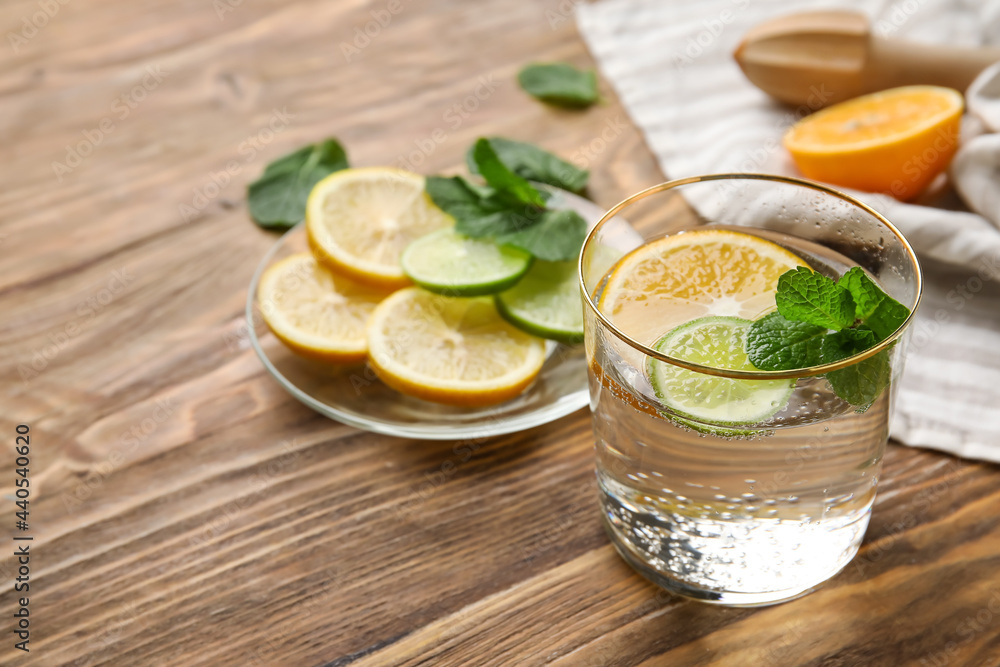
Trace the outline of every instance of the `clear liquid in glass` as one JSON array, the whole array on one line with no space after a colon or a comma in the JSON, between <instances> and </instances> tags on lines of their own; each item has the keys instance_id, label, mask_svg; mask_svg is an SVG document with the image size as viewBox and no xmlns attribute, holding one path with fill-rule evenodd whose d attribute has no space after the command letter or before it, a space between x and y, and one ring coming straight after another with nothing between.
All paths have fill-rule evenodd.
<instances>
[{"instance_id":1,"label":"clear liquid in glass","mask_svg":"<svg viewBox=\"0 0 1000 667\"><path fill-rule=\"evenodd\" d=\"M630 564L656 583L685 595L730 606L767 604L800 596L841 570L857 552L868 523L887 437L891 390L886 390L862 413L838 397L823 377L799 378L787 405L766 421L741 430L741 434L714 435L712 425L689 427L670 418L656 399L644 370L645 364L607 330L594 325L595 339L589 342L591 403L596 443L597 474L604 521L615 547ZM818 270L835 278L857 264L829 249L785 235L776 240Z\"/></svg>"}]
</instances>

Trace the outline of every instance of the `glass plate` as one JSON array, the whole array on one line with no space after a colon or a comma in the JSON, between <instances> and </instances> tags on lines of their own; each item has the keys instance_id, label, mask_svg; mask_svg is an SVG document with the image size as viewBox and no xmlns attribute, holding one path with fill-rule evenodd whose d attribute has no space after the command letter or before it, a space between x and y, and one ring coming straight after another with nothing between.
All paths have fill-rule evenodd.
<instances>
[{"instance_id":1,"label":"glass plate","mask_svg":"<svg viewBox=\"0 0 1000 667\"><path fill-rule=\"evenodd\" d=\"M454 440L489 437L523 430L552 421L580 409L588 404L586 361L582 346L571 347L549 342L546 361L536 381L521 395L504 403L484 408L463 408L432 403L401 394L383 385L365 364L335 365L304 359L293 354L269 332L260 314L256 296L259 278L269 266L292 254L308 251L304 223L300 223L283 235L262 259L250 283L246 308L250 343L268 371L294 398L327 417L364 430L401 437L442 440ZM570 208L581 214L592 228L604 212L594 203L573 194L547 187L552 194L551 208Z\"/></svg>"}]
</instances>

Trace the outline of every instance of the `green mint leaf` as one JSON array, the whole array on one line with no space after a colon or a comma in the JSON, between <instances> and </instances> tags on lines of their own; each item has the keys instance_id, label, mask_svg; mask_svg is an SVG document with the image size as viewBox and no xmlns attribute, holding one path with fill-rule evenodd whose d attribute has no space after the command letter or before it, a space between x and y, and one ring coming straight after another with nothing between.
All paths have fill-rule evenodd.
<instances>
[{"instance_id":1,"label":"green mint leaf","mask_svg":"<svg viewBox=\"0 0 1000 667\"><path fill-rule=\"evenodd\" d=\"M831 386L839 397L857 408L857 412L863 412L869 408L889 384L891 380L891 368L888 354L888 350L883 350L874 356L840 370L830 372L826 376Z\"/></svg>"},{"instance_id":2,"label":"green mint leaf","mask_svg":"<svg viewBox=\"0 0 1000 667\"><path fill-rule=\"evenodd\" d=\"M773 312L752 323L748 331L746 341L746 352L751 363L760 370L787 370L810 367L819 363L821 346L828 329L808 323L787 320L779 312Z\"/></svg>"},{"instance_id":3,"label":"green mint leaf","mask_svg":"<svg viewBox=\"0 0 1000 667\"><path fill-rule=\"evenodd\" d=\"M563 261L576 260L587 233L587 223L579 214L570 210L543 211L536 223L517 231L494 235L497 243L513 245L529 252L539 259L550 261Z\"/></svg>"},{"instance_id":4,"label":"green mint leaf","mask_svg":"<svg viewBox=\"0 0 1000 667\"><path fill-rule=\"evenodd\" d=\"M584 71L564 63L552 63L548 64L532 64L519 71L518 80L520 85L526 92L542 101L560 106L572 108L584 108L593 104L598 100L597 81L593 70Z\"/></svg>"},{"instance_id":5,"label":"green mint leaf","mask_svg":"<svg viewBox=\"0 0 1000 667\"><path fill-rule=\"evenodd\" d=\"M833 363L857 354L875 345L877 341L873 331L866 328L846 329L841 331L829 334L823 338L820 350L820 362L825 363Z\"/></svg>"},{"instance_id":6,"label":"green mint leaf","mask_svg":"<svg viewBox=\"0 0 1000 667\"><path fill-rule=\"evenodd\" d=\"M511 208L508 202L500 200L492 189L473 184L460 177L447 177L431 176L425 179L425 191L436 205L456 220L456 232L475 238L485 237L516 232L535 223L542 214L534 207L522 205Z\"/></svg>"},{"instance_id":7,"label":"green mint leaf","mask_svg":"<svg viewBox=\"0 0 1000 667\"><path fill-rule=\"evenodd\" d=\"M865 324L873 330L879 341L884 340L895 332L905 321L911 312L908 308L890 297L886 295L871 314L865 320Z\"/></svg>"},{"instance_id":8,"label":"green mint leaf","mask_svg":"<svg viewBox=\"0 0 1000 667\"><path fill-rule=\"evenodd\" d=\"M516 174L527 180L540 182L577 193L581 192L586 188L589 172L578 168L554 155L531 144L515 141L501 137L493 137L486 139L502 163ZM475 160L473 147L467 153L466 162L471 173L480 173Z\"/></svg>"},{"instance_id":9,"label":"green mint leaf","mask_svg":"<svg viewBox=\"0 0 1000 667\"><path fill-rule=\"evenodd\" d=\"M877 342L885 339L899 328L910 314L910 309L890 297L859 267L854 267L841 277L837 283L850 291L856 306L855 317L870 328L874 333Z\"/></svg>"},{"instance_id":10,"label":"green mint leaf","mask_svg":"<svg viewBox=\"0 0 1000 667\"><path fill-rule=\"evenodd\" d=\"M308 159L316 147L313 145L307 145L273 161L266 166L262 176L272 176L279 173L298 170Z\"/></svg>"},{"instance_id":11,"label":"green mint leaf","mask_svg":"<svg viewBox=\"0 0 1000 667\"><path fill-rule=\"evenodd\" d=\"M830 329L839 330L851 326L854 322L855 305L850 292L830 279L805 267L799 267L782 274L779 279L776 295L777 309L786 320L805 322Z\"/></svg>"},{"instance_id":12,"label":"green mint leaf","mask_svg":"<svg viewBox=\"0 0 1000 667\"><path fill-rule=\"evenodd\" d=\"M248 185L248 206L251 217L260 227L280 229L291 227L301 221L305 217L306 202L313 187L326 176L349 166L346 153L338 141L333 138L323 142L303 147L269 164L260 178Z\"/></svg>"},{"instance_id":13,"label":"green mint leaf","mask_svg":"<svg viewBox=\"0 0 1000 667\"><path fill-rule=\"evenodd\" d=\"M843 369L830 372L826 376L836 394L845 401L855 406L862 412L869 407L890 382L891 374L888 352L884 350L870 358ZM877 342L875 332L865 327L854 329L846 329L826 336L821 347L821 358L823 363L832 363L852 356L872 347Z\"/></svg>"},{"instance_id":14,"label":"green mint leaf","mask_svg":"<svg viewBox=\"0 0 1000 667\"><path fill-rule=\"evenodd\" d=\"M478 168L479 172L490 186L496 190L498 194L503 193L514 199L513 203L521 203L540 208L545 206L545 197L525 179L515 173L502 162L488 140L481 137L473 147L473 158Z\"/></svg>"},{"instance_id":15,"label":"green mint leaf","mask_svg":"<svg viewBox=\"0 0 1000 667\"><path fill-rule=\"evenodd\" d=\"M846 273L836 283L850 292L855 304L855 318L861 320L867 319L886 296L885 292L875 283L868 276L860 267L854 266Z\"/></svg>"}]
</instances>

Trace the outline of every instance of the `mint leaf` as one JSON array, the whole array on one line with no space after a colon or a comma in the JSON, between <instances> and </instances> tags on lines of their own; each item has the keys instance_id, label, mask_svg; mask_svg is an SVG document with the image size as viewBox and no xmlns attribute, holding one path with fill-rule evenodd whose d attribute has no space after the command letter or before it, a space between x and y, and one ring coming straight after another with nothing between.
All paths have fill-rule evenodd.
<instances>
[{"instance_id":1,"label":"mint leaf","mask_svg":"<svg viewBox=\"0 0 1000 667\"><path fill-rule=\"evenodd\" d=\"M887 349L883 350L874 356L840 370L831 372L826 375L827 379L837 395L845 401L856 407L858 412L863 412L869 408L889 384L891 380L891 368Z\"/></svg>"},{"instance_id":2,"label":"mint leaf","mask_svg":"<svg viewBox=\"0 0 1000 667\"><path fill-rule=\"evenodd\" d=\"M488 187L474 185L461 178L428 177L425 182L426 191L435 204L455 219L455 231L474 238L491 237L499 244L508 244L527 251L537 258L549 261L564 261L576 259L586 235L587 223L582 217L570 210L545 210L545 203L549 197L549 192L539 190L501 161L496 150L488 139L480 138L469 153L469 158L487 182Z\"/></svg>"},{"instance_id":3,"label":"mint leaf","mask_svg":"<svg viewBox=\"0 0 1000 667\"><path fill-rule=\"evenodd\" d=\"M540 192L536 189L525 179L515 173L502 162L487 139L479 138L472 150L473 158L481 174L488 184L500 194L507 194L513 199L513 203L521 203L540 208L545 206L545 199Z\"/></svg>"},{"instance_id":4,"label":"mint leaf","mask_svg":"<svg viewBox=\"0 0 1000 667\"><path fill-rule=\"evenodd\" d=\"M748 359L758 368L765 370L789 370L840 361L869 349L892 334L909 316L910 310L890 297L859 267L853 267L836 282L805 267L799 267L780 276L775 298L778 311L757 320L749 328L746 344ZM891 382L891 366L887 349L872 357L825 375L831 386L840 398L864 412Z\"/></svg>"},{"instance_id":5,"label":"mint leaf","mask_svg":"<svg viewBox=\"0 0 1000 667\"><path fill-rule=\"evenodd\" d=\"M850 292L830 279L805 267L799 267L782 274L779 279L776 295L777 309L786 320L805 322L830 329L839 330L850 326L855 320L854 314L856 309Z\"/></svg>"},{"instance_id":6,"label":"mint leaf","mask_svg":"<svg viewBox=\"0 0 1000 667\"><path fill-rule=\"evenodd\" d=\"M908 308L886 294L872 314L865 320L865 324L873 330L879 341L883 340L895 332L905 321L911 312Z\"/></svg>"},{"instance_id":7,"label":"mint leaf","mask_svg":"<svg viewBox=\"0 0 1000 667\"><path fill-rule=\"evenodd\" d=\"M866 328L848 329L826 335L823 339L820 350L820 363L832 363L847 358L863 351L875 345L877 341L874 332Z\"/></svg>"},{"instance_id":8,"label":"mint leaf","mask_svg":"<svg viewBox=\"0 0 1000 667\"><path fill-rule=\"evenodd\" d=\"M306 145L301 148L273 161L266 166L262 176L271 176L278 173L282 173L296 170L307 161L310 155L315 150L315 145Z\"/></svg>"},{"instance_id":9,"label":"mint leaf","mask_svg":"<svg viewBox=\"0 0 1000 667\"><path fill-rule=\"evenodd\" d=\"M540 100L560 106L572 108L583 108L594 104L598 98L596 75L593 70L584 71L564 63L553 63L549 64L532 64L519 71L518 80L520 85L526 92Z\"/></svg>"},{"instance_id":10,"label":"mint leaf","mask_svg":"<svg viewBox=\"0 0 1000 667\"><path fill-rule=\"evenodd\" d=\"M850 291L856 305L855 316L874 331L877 342L885 339L897 330L911 313L909 309L888 295L859 267L853 267L837 282Z\"/></svg>"},{"instance_id":11,"label":"mint leaf","mask_svg":"<svg viewBox=\"0 0 1000 667\"><path fill-rule=\"evenodd\" d=\"M788 370L812 366L819 363L821 346L827 333L827 328L803 322L788 321L779 312L773 312L752 323L748 330L746 341L746 349L750 362L757 368L763 370Z\"/></svg>"},{"instance_id":12,"label":"mint leaf","mask_svg":"<svg viewBox=\"0 0 1000 667\"><path fill-rule=\"evenodd\" d=\"M550 261L567 261L576 259L587 233L587 223L579 214L570 210L543 211L536 223L513 232L494 235L496 242L502 244L509 244L527 251L539 259Z\"/></svg>"},{"instance_id":13,"label":"mint leaf","mask_svg":"<svg viewBox=\"0 0 1000 667\"><path fill-rule=\"evenodd\" d=\"M447 177L431 176L425 179L425 190L435 204L456 220L456 232L475 238L513 233L532 225L541 217L542 213L533 207L525 206L511 208L509 202L499 200L492 189L472 184L460 177Z\"/></svg>"},{"instance_id":14,"label":"mint leaf","mask_svg":"<svg viewBox=\"0 0 1000 667\"><path fill-rule=\"evenodd\" d=\"M248 206L251 217L260 227L280 229L291 227L304 219L307 199L314 185L331 173L348 167L346 152L337 140L329 139L323 142L301 148L269 164L260 178L248 185Z\"/></svg>"},{"instance_id":15,"label":"mint leaf","mask_svg":"<svg viewBox=\"0 0 1000 667\"><path fill-rule=\"evenodd\" d=\"M855 304L855 319L866 320L873 312L886 295L867 275L862 268L856 266L847 271L836 283L850 292Z\"/></svg>"},{"instance_id":16,"label":"mint leaf","mask_svg":"<svg viewBox=\"0 0 1000 667\"><path fill-rule=\"evenodd\" d=\"M532 144L515 141L501 137L493 137L486 139L502 163L516 174L530 181L540 182L577 193L581 192L585 189L589 175L588 170L583 170ZM473 155L474 147L467 152L466 162L471 173L480 173Z\"/></svg>"},{"instance_id":17,"label":"mint leaf","mask_svg":"<svg viewBox=\"0 0 1000 667\"><path fill-rule=\"evenodd\" d=\"M869 407L890 382L891 370L888 354L885 350L870 358L843 369L827 373L826 377L837 395L845 401L855 406L862 412ZM826 336L821 347L822 363L833 363L862 352L876 344L876 334L871 330L863 327L856 329L847 329Z\"/></svg>"}]
</instances>

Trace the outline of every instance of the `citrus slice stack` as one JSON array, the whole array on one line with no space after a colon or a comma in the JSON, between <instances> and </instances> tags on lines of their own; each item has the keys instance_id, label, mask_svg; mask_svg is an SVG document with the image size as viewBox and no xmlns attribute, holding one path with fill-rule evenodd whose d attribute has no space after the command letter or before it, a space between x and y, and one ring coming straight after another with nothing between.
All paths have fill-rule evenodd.
<instances>
[{"instance_id":1,"label":"citrus slice stack","mask_svg":"<svg viewBox=\"0 0 1000 667\"><path fill-rule=\"evenodd\" d=\"M750 321L774 309L778 278L787 271L806 264L801 258L775 243L750 234L726 230L705 229L679 233L643 245L621 259L612 272L599 300L599 308L617 327L632 338L671 357L715 368L734 370L755 370L745 356L745 333ZM649 357L642 365L659 402L668 410L667 416L697 430L725 437L748 435L714 425L743 425L757 423L776 413L787 401L792 385L789 381L733 380L690 371ZM620 348L622 356L633 356L629 349Z\"/></svg>"},{"instance_id":2,"label":"citrus slice stack","mask_svg":"<svg viewBox=\"0 0 1000 667\"><path fill-rule=\"evenodd\" d=\"M698 318L708 316L729 316L753 320L773 309L778 279L782 273L806 264L801 258L781 246L754 235L726 230L705 229L682 232L653 241L634 250L619 261L601 294L599 307L619 329L641 343L651 345L670 329Z\"/></svg>"},{"instance_id":3,"label":"citrus slice stack","mask_svg":"<svg viewBox=\"0 0 1000 667\"><path fill-rule=\"evenodd\" d=\"M421 176L393 168L370 168L346 169L326 177L313 188L306 206L306 229L310 245L317 258L331 268L364 283L389 288L398 288L410 283L400 264L401 255L410 242L433 231L453 224L452 219L432 203L424 191L424 180Z\"/></svg>"},{"instance_id":4,"label":"citrus slice stack","mask_svg":"<svg viewBox=\"0 0 1000 667\"><path fill-rule=\"evenodd\" d=\"M366 357L367 346L365 335L366 322L377 305L386 295L386 290L370 287L331 272L319 263L308 253L300 253L287 258L270 267L262 276L258 288L258 304L264 320L275 336L293 350L303 356L324 361L343 363L361 361Z\"/></svg>"},{"instance_id":5,"label":"citrus slice stack","mask_svg":"<svg viewBox=\"0 0 1000 667\"><path fill-rule=\"evenodd\" d=\"M545 342L519 330L501 318L489 297L454 298L433 294L415 286L397 291L378 305L371 318L368 329L369 363L385 384L403 393L427 400L462 406L483 406L501 402L516 396L536 378L545 359Z\"/></svg>"},{"instance_id":6,"label":"citrus slice stack","mask_svg":"<svg viewBox=\"0 0 1000 667\"><path fill-rule=\"evenodd\" d=\"M806 177L837 185L873 192L883 192L904 200L913 198L947 167L957 149L961 117L964 105L962 95L953 89L931 86L908 86L878 92L831 106L801 120L786 133L783 142L800 170Z\"/></svg>"}]
</instances>

